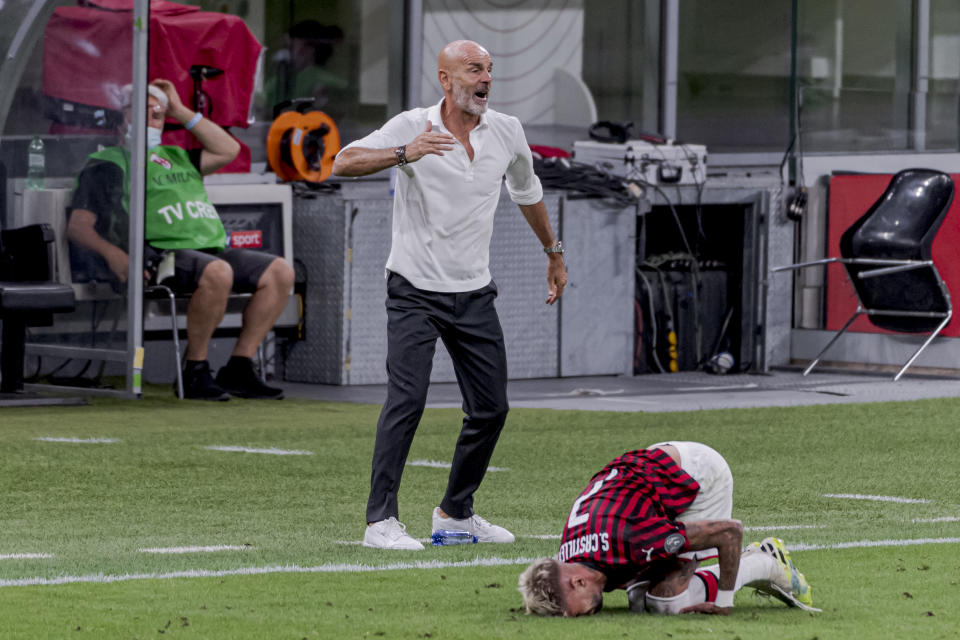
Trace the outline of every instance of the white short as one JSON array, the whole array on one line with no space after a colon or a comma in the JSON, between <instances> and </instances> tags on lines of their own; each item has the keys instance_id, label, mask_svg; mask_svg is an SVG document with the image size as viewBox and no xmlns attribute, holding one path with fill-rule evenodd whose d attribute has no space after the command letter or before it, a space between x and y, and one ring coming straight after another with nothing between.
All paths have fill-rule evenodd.
<instances>
[{"instance_id":1,"label":"white short","mask_svg":"<svg viewBox=\"0 0 960 640\"><path fill-rule=\"evenodd\" d=\"M645 610L649 612L664 615L673 615L678 614L685 608L705 601L704 593L695 593L694 589L688 588L687 590L673 597L658 597L647 593L645 597ZM691 587L695 587L694 581L691 581Z\"/></svg>"},{"instance_id":2,"label":"white short","mask_svg":"<svg viewBox=\"0 0 960 640\"><path fill-rule=\"evenodd\" d=\"M648 612L663 615L673 615L678 614L685 608L706 601L706 590L702 580L698 579L694 576L691 580L687 589L683 592L671 597L658 597L650 594L644 584L634 585L627 590L630 610L636 613Z\"/></svg>"},{"instance_id":3,"label":"white short","mask_svg":"<svg viewBox=\"0 0 960 640\"><path fill-rule=\"evenodd\" d=\"M690 507L676 519L682 522L705 520L728 519L732 518L733 479L728 464L720 454L712 448L701 443L682 441L670 441L649 445L648 449L670 444L678 450L680 457L680 467L700 484L700 491ZM703 559L718 555L716 548L681 554L681 557Z\"/></svg>"}]
</instances>

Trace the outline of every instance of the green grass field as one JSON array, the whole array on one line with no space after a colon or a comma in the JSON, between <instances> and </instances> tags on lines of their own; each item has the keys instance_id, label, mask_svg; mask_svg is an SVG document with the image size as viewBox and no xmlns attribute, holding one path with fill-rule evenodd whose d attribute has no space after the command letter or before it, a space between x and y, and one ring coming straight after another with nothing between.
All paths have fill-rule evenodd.
<instances>
[{"instance_id":1,"label":"green grass field","mask_svg":"<svg viewBox=\"0 0 960 640\"><path fill-rule=\"evenodd\" d=\"M493 466L475 500L478 513L518 534L517 544L425 549L421 552L387 552L359 547L378 407L308 401L203 403L174 401L165 389L149 389L143 401L94 400L89 407L0 409L0 638L418 638L643 638L792 639L956 638L960 632L960 470L956 462L958 400L658 414L635 414L513 410L492 462ZM569 620L523 616L515 581L528 560L554 552L569 506L594 472L620 452L669 438L707 442L726 456L736 479L734 514L745 523L747 541L775 534L784 539L812 586L820 614L805 613L741 591L731 617L631 615L623 592L609 594L601 616ZM408 465L400 495L401 517L416 538L430 535L430 512L443 494L446 469ZM409 460L450 461L461 417L457 410L428 410L415 441ZM278 455L212 450L211 445L308 452L312 455ZM858 494L910 498L918 503L834 498L824 494ZM144 552L179 547L214 547L185 553ZM105 439L113 442L59 442L37 438Z\"/></svg>"}]
</instances>

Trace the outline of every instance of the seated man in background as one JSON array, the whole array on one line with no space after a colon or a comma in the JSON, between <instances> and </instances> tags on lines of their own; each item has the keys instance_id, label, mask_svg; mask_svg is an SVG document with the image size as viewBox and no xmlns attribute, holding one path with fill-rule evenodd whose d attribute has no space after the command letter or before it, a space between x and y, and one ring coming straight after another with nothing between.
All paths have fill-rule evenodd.
<instances>
[{"instance_id":1,"label":"seated man in background","mask_svg":"<svg viewBox=\"0 0 960 640\"><path fill-rule=\"evenodd\" d=\"M796 570L783 543L773 537L751 545L741 554L742 524L731 518L733 481L727 462L714 449L700 443L676 441L622 454L593 477L569 512L557 557L537 560L520 576L519 585L528 613L569 616L589 615L600 611L603 591L627 589L632 610L668 614L692 612L728 614L732 611L734 592L747 585L774 596L791 606L812 610L811 590L803 575ZM697 562L717 554L718 564L697 572Z\"/></svg>"},{"instance_id":2,"label":"seated man in background","mask_svg":"<svg viewBox=\"0 0 960 640\"><path fill-rule=\"evenodd\" d=\"M148 153L146 189L144 265L155 265L172 255L173 274L162 273L163 283L179 293L192 293L187 310L187 344L183 378L185 398L227 401L229 394L251 398L282 398L283 390L264 384L254 369L252 358L281 313L294 282L294 270L283 258L251 250L226 248L226 231L205 190L202 178L229 164L240 150L239 144L217 124L184 106L171 82L157 78L148 88ZM127 281L129 265L128 248L129 150L119 145L93 154L78 178L66 233L73 243L100 256L120 283ZM207 359L210 339L223 318L231 291L253 293L243 313L242 328L230 359L214 380ZM180 147L160 145L165 117L175 118L201 142L202 149L189 152ZM125 125L128 137L132 123L129 86L125 98ZM145 272L146 279L157 275Z\"/></svg>"},{"instance_id":3,"label":"seated man in background","mask_svg":"<svg viewBox=\"0 0 960 640\"><path fill-rule=\"evenodd\" d=\"M322 24L316 20L309 19L301 21L292 26L287 35L290 46L281 48L273 55L274 73L265 86L267 107L271 108L285 100L300 98L314 98L312 108L323 111L339 123L345 115L350 86L349 82L329 68L328 63L337 45L343 41L344 33L338 26Z\"/></svg>"}]
</instances>

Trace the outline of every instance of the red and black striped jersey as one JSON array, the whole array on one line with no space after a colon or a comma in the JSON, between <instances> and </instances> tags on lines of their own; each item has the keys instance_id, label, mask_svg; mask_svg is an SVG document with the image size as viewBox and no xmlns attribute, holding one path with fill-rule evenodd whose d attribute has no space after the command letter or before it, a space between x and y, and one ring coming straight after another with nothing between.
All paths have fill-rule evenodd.
<instances>
[{"instance_id":1,"label":"red and black striped jersey","mask_svg":"<svg viewBox=\"0 0 960 640\"><path fill-rule=\"evenodd\" d=\"M678 466L666 452L656 448L628 452L613 460L595 475L574 503L566 522L557 558L560 562L583 562L608 576L606 589L611 590L636 577L658 561L674 557L686 549L687 543L685 526L675 520L696 498L700 488L698 483Z\"/></svg>"}]
</instances>

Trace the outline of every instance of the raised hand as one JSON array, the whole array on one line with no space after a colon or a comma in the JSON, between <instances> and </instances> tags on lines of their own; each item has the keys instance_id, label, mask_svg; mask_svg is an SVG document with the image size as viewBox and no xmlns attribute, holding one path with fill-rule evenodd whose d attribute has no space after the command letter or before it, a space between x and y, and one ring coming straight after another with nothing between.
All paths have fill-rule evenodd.
<instances>
[{"instance_id":1,"label":"raised hand","mask_svg":"<svg viewBox=\"0 0 960 640\"><path fill-rule=\"evenodd\" d=\"M150 84L160 89L166 94L169 101L168 114L174 117L185 108L173 83L165 79L158 78L153 80Z\"/></svg>"},{"instance_id":2,"label":"raised hand","mask_svg":"<svg viewBox=\"0 0 960 640\"><path fill-rule=\"evenodd\" d=\"M428 121L425 130L412 141L406 145L406 157L408 162L415 162L426 155L431 154L442 156L444 151L448 151L453 149L455 141L454 137L447 133L432 131L432 122Z\"/></svg>"}]
</instances>

